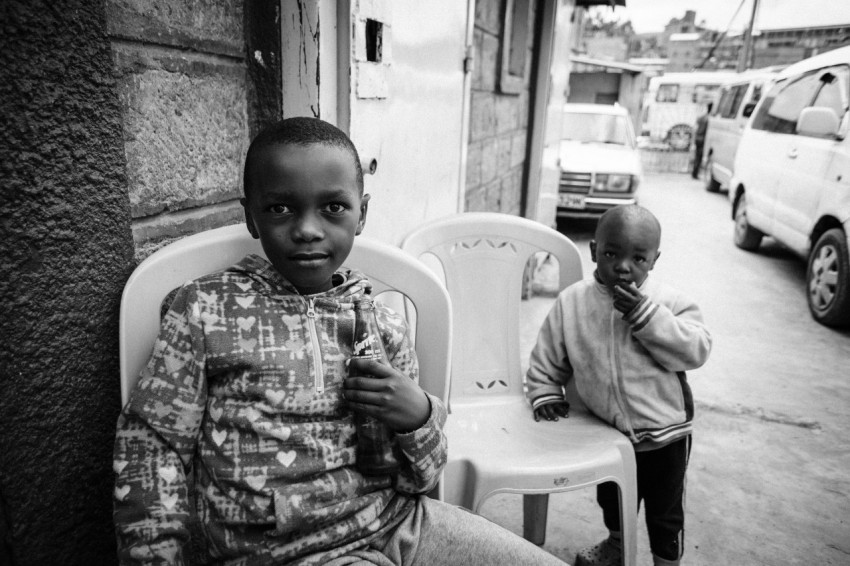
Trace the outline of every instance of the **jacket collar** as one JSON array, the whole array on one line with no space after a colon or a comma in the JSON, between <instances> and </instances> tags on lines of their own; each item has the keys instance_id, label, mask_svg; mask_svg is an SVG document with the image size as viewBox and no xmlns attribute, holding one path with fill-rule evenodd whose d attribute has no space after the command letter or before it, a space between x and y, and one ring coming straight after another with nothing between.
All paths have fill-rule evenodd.
<instances>
[{"instance_id":1,"label":"jacket collar","mask_svg":"<svg viewBox=\"0 0 850 566\"><path fill-rule=\"evenodd\" d=\"M281 295L300 295L296 288L265 258L251 253L227 270L244 274L258 282L272 294ZM333 276L334 285L330 290L309 296L316 297L326 297L344 302L348 302L357 296L371 293L372 286L363 273L355 269L339 268Z\"/></svg>"}]
</instances>

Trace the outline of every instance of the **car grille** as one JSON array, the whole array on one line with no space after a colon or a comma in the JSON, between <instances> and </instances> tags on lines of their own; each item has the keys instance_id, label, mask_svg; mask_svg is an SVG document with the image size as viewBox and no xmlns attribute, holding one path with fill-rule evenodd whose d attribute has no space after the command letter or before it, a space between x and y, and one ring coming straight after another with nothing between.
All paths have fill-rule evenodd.
<instances>
[{"instance_id":1,"label":"car grille","mask_svg":"<svg viewBox=\"0 0 850 566\"><path fill-rule=\"evenodd\" d=\"M562 172L560 177L559 188L559 192L564 192L586 194L590 192L592 177L591 173Z\"/></svg>"}]
</instances>

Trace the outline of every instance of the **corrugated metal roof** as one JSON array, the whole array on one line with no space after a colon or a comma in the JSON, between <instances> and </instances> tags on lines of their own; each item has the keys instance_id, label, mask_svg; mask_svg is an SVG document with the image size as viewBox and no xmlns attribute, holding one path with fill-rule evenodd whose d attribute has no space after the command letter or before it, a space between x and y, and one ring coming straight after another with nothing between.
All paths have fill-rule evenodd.
<instances>
[{"instance_id":1,"label":"corrugated metal roof","mask_svg":"<svg viewBox=\"0 0 850 566\"><path fill-rule=\"evenodd\" d=\"M702 35L700 33L675 33L670 35L669 41L698 41Z\"/></svg>"},{"instance_id":2,"label":"corrugated metal roof","mask_svg":"<svg viewBox=\"0 0 850 566\"><path fill-rule=\"evenodd\" d=\"M597 59L581 55L571 55L570 60L574 63L584 65L608 68L623 71L635 73L639 73L644 71L644 67L637 65L622 62Z\"/></svg>"}]
</instances>

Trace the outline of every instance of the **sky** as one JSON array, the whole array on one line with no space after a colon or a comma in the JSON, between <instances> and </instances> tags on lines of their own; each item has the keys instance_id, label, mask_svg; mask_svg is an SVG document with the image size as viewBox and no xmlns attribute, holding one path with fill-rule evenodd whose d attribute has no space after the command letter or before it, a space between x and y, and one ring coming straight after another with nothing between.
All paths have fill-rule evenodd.
<instances>
[{"instance_id":1,"label":"sky","mask_svg":"<svg viewBox=\"0 0 850 566\"><path fill-rule=\"evenodd\" d=\"M706 27L720 31L726 30L741 31L746 28L751 14L754 0L626 0L626 6L613 10L609 7L599 7L592 10L602 13L606 19L631 20L633 27L637 33L661 32L671 18L681 18L687 10L695 10L698 26L703 20ZM755 29L772 29L792 27L808 27L843 24L850 24L850 0L759 0ZM738 7L743 1L740 11L729 26Z\"/></svg>"}]
</instances>

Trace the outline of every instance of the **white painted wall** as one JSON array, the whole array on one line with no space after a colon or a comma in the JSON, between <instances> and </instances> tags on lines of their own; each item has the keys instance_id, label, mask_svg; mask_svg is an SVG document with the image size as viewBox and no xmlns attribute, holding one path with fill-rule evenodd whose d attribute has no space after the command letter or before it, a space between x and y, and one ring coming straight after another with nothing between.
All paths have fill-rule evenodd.
<instances>
[{"instance_id":1,"label":"white painted wall","mask_svg":"<svg viewBox=\"0 0 850 566\"><path fill-rule=\"evenodd\" d=\"M569 86L569 75L571 67L570 57L570 44L573 39L571 19L574 11L574 0L556 0L555 15L555 25L546 110L537 204L533 219L552 227L556 224L558 189L560 170L558 159L563 106L567 99Z\"/></svg>"},{"instance_id":2,"label":"white painted wall","mask_svg":"<svg viewBox=\"0 0 850 566\"><path fill-rule=\"evenodd\" d=\"M351 0L351 19L352 25L349 112L347 129L364 161L377 159L377 173L365 177L366 191L372 195L365 234L397 245L409 231L424 221L458 212L461 192L461 161L465 151L463 104L464 100L464 63L467 27L467 2L455 0L434 0L427 2L412 0ZM376 19L384 24L384 58L381 64L364 62L365 54L361 44L364 18Z\"/></svg>"}]
</instances>

